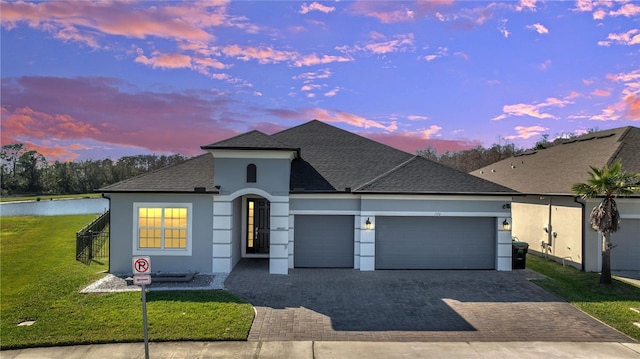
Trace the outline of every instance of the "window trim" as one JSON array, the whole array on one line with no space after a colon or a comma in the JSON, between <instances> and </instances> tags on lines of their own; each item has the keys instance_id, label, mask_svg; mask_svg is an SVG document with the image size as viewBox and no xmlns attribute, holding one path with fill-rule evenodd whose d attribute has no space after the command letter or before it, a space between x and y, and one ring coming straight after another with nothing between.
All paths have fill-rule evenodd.
<instances>
[{"instance_id":1,"label":"window trim","mask_svg":"<svg viewBox=\"0 0 640 359\"><path fill-rule=\"evenodd\" d=\"M147 255L170 256L192 256L192 231L193 233L192 220L193 216L192 203L164 202L133 202L133 237L132 250L133 255ZM185 249L175 248L139 248L139 208L187 208L187 226L186 247Z\"/></svg>"}]
</instances>

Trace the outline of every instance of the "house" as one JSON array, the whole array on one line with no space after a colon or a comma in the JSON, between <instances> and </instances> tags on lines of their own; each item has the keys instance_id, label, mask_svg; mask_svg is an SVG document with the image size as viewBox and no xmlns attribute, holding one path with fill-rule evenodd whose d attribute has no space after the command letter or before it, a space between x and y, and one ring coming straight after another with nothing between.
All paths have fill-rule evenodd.
<instances>
[{"instance_id":1,"label":"house","mask_svg":"<svg viewBox=\"0 0 640 359\"><path fill-rule=\"evenodd\" d=\"M542 255L546 255L584 270L596 272L601 270L601 236L590 227L589 212L602 200L597 198L584 201L574 196L571 191L572 184L585 181L589 178L590 165L600 169L606 164L610 165L617 160L621 160L623 170L629 173L640 173L640 128L630 126L586 134L545 149L523 153L471 172L476 176L514 189L528 195L514 199L512 206L513 225L512 234L520 240L530 243L529 250ZM616 199L621 216L620 230L612 235L612 241L616 246L611 252L612 270L640 270L640 192L632 197Z\"/></svg>"},{"instance_id":2,"label":"house","mask_svg":"<svg viewBox=\"0 0 640 359\"><path fill-rule=\"evenodd\" d=\"M131 273L132 256L150 256L153 271L215 273L230 272L242 258L268 258L270 273L287 274L289 269L298 267L317 268L345 267L368 271L379 269L482 269L511 270L510 204L515 191L498 184L455 170L315 120L271 135L253 131L200 148L209 152L176 165L99 189L110 199L111 217L110 272L121 274Z\"/></svg>"}]
</instances>

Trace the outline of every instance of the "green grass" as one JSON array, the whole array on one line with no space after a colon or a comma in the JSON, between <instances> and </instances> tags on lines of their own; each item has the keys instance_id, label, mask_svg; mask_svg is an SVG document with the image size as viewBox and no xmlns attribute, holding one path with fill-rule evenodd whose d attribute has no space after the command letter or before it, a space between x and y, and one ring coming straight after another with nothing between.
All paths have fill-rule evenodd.
<instances>
[{"instance_id":1,"label":"green grass","mask_svg":"<svg viewBox=\"0 0 640 359\"><path fill-rule=\"evenodd\" d=\"M566 300L576 307L636 340L640 340L640 329L632 323L640 321L640 315L629 308L640 308L640 288L614 279L612 285L608 286L599 284L599 274L582 272L570 266L565 267L551 260L528 254L526 260L526 267L548 277L542 280L536 280L535 283L552 293Z\"/></svg>"},{"instance_id":2,"label":"green grass","mask_svg":"<svg viewBox=\"0 0 640 359\"><path fill-rule=\"evenodd\" d=\"M26 196L5 196L0 198L0 202L30 201L39 200L46 201L54 199L64 199L87 198L100 198L102 194L98 193L90 193L88 194L79 194L57 195L48 195Z\"/></svg>"},{"instance_id":3,"label":"green grass","mask_svg":"<svg viewBox=\"0 0 640 359\"><path fill-rule=\"evenodd\" d=\"M95 263L87 266L75 260L75 232L96 217L91 215L32 217L0 217L0 349L6 349L41 346L143 341L141 298L140 292L100 294L81 294L77 291L105 275L106 264ZM254 315L251 305L226 291L192 291L172 292L151 292L147 294L147 306L149 337L150 341L187 340L246 340ZM26 320L36 320L32 326L16 326Z\"/></svg>"}]
</instances>

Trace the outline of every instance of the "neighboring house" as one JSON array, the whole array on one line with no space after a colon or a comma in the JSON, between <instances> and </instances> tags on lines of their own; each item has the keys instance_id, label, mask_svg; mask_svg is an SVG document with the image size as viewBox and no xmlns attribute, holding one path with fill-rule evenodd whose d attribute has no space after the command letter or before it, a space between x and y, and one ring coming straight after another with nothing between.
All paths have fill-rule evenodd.
<instances>
[{"instance_id":1,"label":"neighboring house","mask_svg":"<svg viewBox=\"0 0 640 359\"><path fill-rule=\"evenodd\" d=\"M529 195L514 199L512 206L513 223L512 234L519 239L530 244L529 250L544 254L587 271L598 272L601 268L601 239L599 233L592 229L589 220L590 211L602 200L598 198L583 201L572 194L571 188L574 183L586 181L589 177L590 165L599 168L621 159L623 170L629 173L640 173L640 127L622 127L614 129L586 134L543 150L531 151L506 159L472 172L476 176L514 189ZM612 234L612 241L616 246L611 252L612 270L640 270L640 193L628 198L615 198L622 218L619 231Z\"/></svg>"},{"instance_id":2,"label":"neighboring house","mask_svg":"<svg viewBox=\"0 0 640 359\"><path fill-rule=\"evenodd\" d=\"M241 258L269 258L269 273L287 274L289 268L302 267L312 268L343 267L369 271L377 269L482 269L511 270L510 204L515 191L314 120L272 135L254 131L202 147L208 153L169 167L99 189L110 199L111 217L110 272L121 274L132 273L132 256L150 256L152 272L230 272Z\"/></svg>"}]
</instances>

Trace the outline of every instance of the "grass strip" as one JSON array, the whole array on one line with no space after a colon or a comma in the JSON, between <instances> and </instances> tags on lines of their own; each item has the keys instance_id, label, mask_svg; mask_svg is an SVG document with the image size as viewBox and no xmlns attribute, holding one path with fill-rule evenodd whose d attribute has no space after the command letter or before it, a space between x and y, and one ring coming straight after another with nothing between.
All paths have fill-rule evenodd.
<instances>
[{"instance_id":1,"label":"grass strip","mask_svg":"<svg viewBox=\"0 0 640 359\"><path fill-rule=\"evenodd\" d=\"M0 349L9 349L44 346L121 342L135 342L143 340L141 297L139 292L99 294L81 294L77 291L105 275L106 264L92 263L89 267L75 260L75 232L94 219L94 215L71 215L66 216L32 217L1 217L0 222L0 272L2 276L0 283ZM190 340L246 340L254 315L252 305L225 291L148 292L147 301L149 337L151 341ZM36 321L32 326L17 326L23 321Z\"/></svg>"},{"instance_id":2,"label":"grass strip","mask_svg":"<svg viewBox=\"0 0 640 359\"><path fill-rule=\"evenodd\" d=\"M526 260L526 267L546 276L546 279L533 281L550 292L565 300L588 314L596 318L636 340L640 341L640 328L634 325L634 322L640 322L640 314L629 308L640 308L640 288L630 284L614 279L613 284L609 286L599 284L599 273L593 273L583 272L569 266L564 266L552 260L528 254Z\"/></svg>"}]
</instances>

